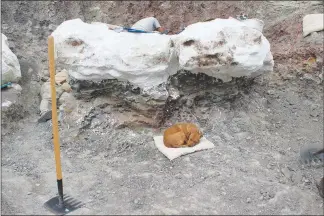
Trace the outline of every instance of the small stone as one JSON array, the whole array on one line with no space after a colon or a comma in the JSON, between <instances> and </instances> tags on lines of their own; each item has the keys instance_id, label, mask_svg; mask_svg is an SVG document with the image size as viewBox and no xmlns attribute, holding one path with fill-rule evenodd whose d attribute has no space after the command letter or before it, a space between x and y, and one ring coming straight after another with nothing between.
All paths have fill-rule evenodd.
<instances>
[{"instance_id":1,"label":"small stone","mask_svg":"<svg viewBox=\"0 0 324 216\"><path fill-rule=\"evenodd\" d=\"M55 28L55 25L51 24L48 26L49 30L55 30L56 26Z\"/></svg>"},{"instance_id":2,"label":"small stone","mask_svg":"<svg viewBox=\"0 0 324 216\"><path fill-rule=\"evenodd\" d=\"M31 195L32 193L33 192L28 192L27 195Z\"/></svg>"},{"instance_id":3,"label":"small stone","mask_svg":"<svg viewBox=\"0 0 324 216\"><path fill-rule=\"evenodd\" d=\"M240 140L245 138L248 137L248 133L246 132L238 132L240 133L236 133L235 136Z\"/></svg>"},{"instance_id":4,"label":"small stone","mask_svg":"<svg viewBox=\"0 0 324 216\"><path fill-rule=\"evenodd\" d=\"M46 82L50 82L50 78L48 77L44 77L46 76L42 77L41 76L41 81Z\"/></svg>"},{"instance_id":5,"label":"small stone","mask_svg":"<svg viewBox=\"0 0 324 216\"><path fill-rule=\"evenodd\" d=\"M73 110L76 106L77 101L76 100L72 94L73 93L70 93L64 92L61 96L58 101L59 103L59 105L64 105L63 108L64 112L69 113Z\"/></svg>"},{"instance_id":6,"label":"small stone","mask_svg":"<svg viewBox=\"0 0 324 216\"><path fill-rule=\"evenodd\" d=\"M312 75L311 75L307 73L306 72L303 76L303 79L309 80L313 80L313 79Z\"/></svg>"},{"instance_id":7,"label":"small stone","mask_svg":"<svg viewBox=\"0 0 324 216\"><path fill-rule=\"evenodd\" d=\"M51 84L50 82L46 82L42 85L41 90L41 98L46 100L51 101ZM61 87L56 86L56 98L58 99L61 95L63 93L63 89L62 91Z\"/></svg>"},{"instance_id":8,"label":"small stone","mask_svg":"<svg viewBox=\"0 0 324 216\"><path fill-rule=\"evenodd\" d=\"M286 178L290 179L292 175L288 168L283 168L282 170L281 168L281 172Z\"/></svg>"},{"instance_id":9,"label":"small stone","mask_svg":"<svg viewBox=\"0 0 324 216\"><path fill-rule=\"evenodd\" d=\"M37 183L38 184L35 184L37 187L41 185Z\"/></svg>"},{"instance_id":10,"label":"small stone","mask_svg":"<svg viewBox=\"0 0 324 216\"><path fill-rule=\"evenodd\" d=\"M72 95L67 92L64 92L59 99L59 104L63 104L67 101L68 101L70 97L74 97Z\"/></svg>"},{"instance_id":11,"label":"small stone","mask_svg":"<svg viewBox=\"0 0 324 216\"><path fill-rule=\"evenodd\" d=\"M322 80L323 82L323 73L319 74L318 76L321 82Z\"/></svg>"},{"instance_id":12,"label":"small stone","mask_svg":"<svg viewBox=\"0 0 324 216\"><path fill-rule=\"evenodd\" d=\"M21 92L22 91L22 87L18 84L14 83L12 84L12 88L13 88L17 91Z\"/></svg>"},{"instance_id":13,"label":"small stone","mask_svg":"<svg viewBox=\"0 0 324 216\"><path fill-rule=\"evenodd\" d=\"M59 85L63 83L67 80L68 76L68 74L66 70L64 68L63 70L55 75L55 82Z\"/></svg>"},{"instance_id":14,"label":"small stone","mask_svg":"<svg viewBox=\"0 0 324 216\"><path fill-rule=\"evenodd\" d=\"M247 198L246 202L249 203L251 203L251 198Z\"/></svg>"},{"instance_id":15,"label":"small stone","mask_svg":"<svg viewBox=\"0 0 324 216\"><path fill-rule=\"evenodd\" d=\"M51 101L50 101L46 99L42 99L39 107L41 114L41 115L45 113L50 110L51 110Z\"/></svg>"},{"instance_id":16,"label":"small stone","mask_svg":"<svg viewBox=\"0 0 324 216\"><path fill-rule=\"evenodd\" d=\"M14 103L8 100L7 100L3 102L2 102L1 106L2 108L7 107L9 107Z\"/></svg>"},{"instance_id":17,"label":"small stone","mask_svg":"<svg viewBox=\"0 0 324 216\"><path fill-rule=\"evenodd\" d=\"M47 110L47 111L41 113L41 115L39 119L38 120L39 123L42 123L47 121L51 119L52 117L52 112L51 110Z\"/></svg>"},{"instance_id":18,"label":"small stone","mask_svg":"<svg viewBox=\"0 0 324 216\"><path fill-rule=\"evenodd\" d=\"M226 141L230 141L232 138L233 137L228 134L229 133L223 132L222 134L223 136Z\"/></svg>"},{"instance_id":19,"label":"small stone","mask_svg":"<svg viewBox=\"0 0 324 216\"><path fill-rule=\"evenodd\" d=\"M191 99L187 99L186 104L187 107L192 107L194 105L194 101Z\"/></svg>"},{"instance_id":20,"label":"small stone","mask_svg":"<svg viewBox=\"0 0 324 216\"><path fill-rule=\"evenodd\" d=\"M70 85L66 82L64 83L63 83L61 87L64 91L69 93L70 91L71 93L72 89Z\"/></svg>"},{"instance_id":21,"label":"small stone","mask_svg":"<svg viewBox=\"0 0 324 216\"><path fill-rule=\"evenodd\" d=\"M183 177L180 175L176 175L175 178L177 179L181 179Z\"/></svg>"},{"instance_id":22,"label":"small stone","mask_svg":"<svg viewBox=\"0 0 324 216\"><path fill-rule=\"evenodd\" d=\"M294 171L298 170L298 169L297 165L291 165L287 167L290 171Z\"/></svg>"},{"instance_id":23,"label":"small stone","mask_svg":"<svg viewBox=\"0 0 324 216\"><path fill-rule=\"evenodd\" d=\"M98 194L102 192L99 190L95 192Z\"/></svg>"},{"instance_id":24,"label":"small stone","mask_svg":"<svg viewBox=\"0 0 324 216\"><path fill-rule=\"evenodd\" d=\"M286 184L286 180L282 178L280 180L279 178L279 183L284 184Z\"/></svg>"},{"instance_id":25,"label":"small stone","mask_svg":"<svg viewBox=\"0 0 324 216\"><path fill-rule=\"evenodd\" d=\"M238 169L243 172L248 172L247 169L246 169L242 167Z\"/></svg>"}]
</instances>

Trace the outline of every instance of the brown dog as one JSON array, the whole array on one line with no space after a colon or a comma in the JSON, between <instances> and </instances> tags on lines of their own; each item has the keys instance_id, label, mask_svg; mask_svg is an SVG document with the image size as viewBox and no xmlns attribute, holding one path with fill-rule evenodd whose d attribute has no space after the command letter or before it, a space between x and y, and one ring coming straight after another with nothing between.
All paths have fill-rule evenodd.
<instances>
[{"instance_id":1,"label":"brown dog","mask_svg":"<svg viewBox=\"0 0 324 216\"><path fill-rule=\"evenodd\" d=\"M202 138L202 134L201 132L196 125L189 123L178 123L168 128L164 131L163 142L164 140L164 145L169 148L170 148L190 147L194 146L199 143L201 136Z\"/></svg>"}]
</instances>

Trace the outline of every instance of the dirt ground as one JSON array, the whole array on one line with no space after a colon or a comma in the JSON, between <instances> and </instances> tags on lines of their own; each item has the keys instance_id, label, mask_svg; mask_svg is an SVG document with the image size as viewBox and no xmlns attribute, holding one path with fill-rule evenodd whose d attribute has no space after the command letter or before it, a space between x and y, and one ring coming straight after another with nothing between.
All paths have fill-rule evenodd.
<instances>
[{"instance_id":1,"label":"dirt ground","mask_svg":"<svg viewBox=\"0 0 324 216\"><path fill-rule=\"evenodd\" d=\"M181 2L165 3L152 1L143 3L143 9L136 3L125 2L79 3L84 6L75 12L85 15L86 20L95 19L116 24L118 20L131 23L141 15L158 11L157 16L171 28L177 29L181 25L196 22L199 16L207 19L211 16L234 16L242 11L243 6L257 17L265 20L266 26L264 34L270 41L275 62L274 73L258 78L248 92L235 100L209 106L198 104L191 108L184 107L175 112L164 127L180 121L189 121L197 124L204 131L204 136L215 144L215 148L180 157L171 162L156 149L153 140L153 135L160 135L164 128L156 129L151 128L119 129L108 127L104 131L95 129L89 130L73 139L62 133L61 142L61 151L65 192L75 198L84 202L84 206L73 213L87 215L126 214L258 214L323 215L323 200L318 194L315 181L323 176L323 164L303 165L299 163L299 150L304 145L323 145L323 84L318 76L322 72L323 46L323 33L304 39L300 37L301 31L300 24L304 14L321 11L323 6L315 2L308 3L292 2L218 2L190 2L183 4L179 13L173 12ZM15 129L2 136L1 158L2 174L1 200L2 214L15 215L19 214L44 215L50 214L42 205L57 193L52 139L51 122L36 124L38 117L36 91L40 86L40 70L46 66L44 48L37 46L35 38L44 36L48 30L31 28L26 38L18 38L18 32L9 29L10 22L13 29L24 31L29 22L22 19L30 8L25 4L5 2L1 10L13 8L16 12L10 16L8 11L4 13L3 29L22 65L23 81L22 86L25 91L26 109L30 112L24 119L15 123ZM171 23L156 9L159 6L178 17L179 24ZM111 11L125 12L123 18L119 18L115 13L107 18L109 13L95 13L95 6L103 8L102 3ZM56 11L59 18L52 25L58 25L64 17L63 13L69 14L64 18L72 18L77 15L66 8ZM317 57L319 63L310 68L305 68L302 63L313 54ZM43 19L33 15L30 23ZM21 7L25 8L20 15L17 11ZM40 8L49 3L39 2ZM31 31L42 31L40 36ZM219 13L212 13L216 7ZM138 12L138 17L130 15ZM49 16L54 11L52 7Z\"/></svg>"},{"instance_id":2,"label":"dirt ground","mask_svg":"<svg viewBox=\"0 0 324 216\"><path fill-rule=\"evenodd\" d=\"M321 89L317 84L301 81L297 86L289 82L282 86L264 87L261 82L256 83L250 93L235 101L226 103L219 107L184 109L175 114L168 124L181 120L194 120L203 130L206 137L215 144L216 148L181 157L171 162L155 148L152 136L161 132L148 128L138 128L137 130L108 128L104 133L99 134L95 131L88 131L73 142L65 142L65 137L61 137L65 192L86 203L76 214L302 214L311 215L323 213L323 200L319 195L314 183L323 174L318 166L305 167L298 163L299 150L302 145L309 144L321 145L323 141L323 121ZM42 206L44 202L56 193L54 165L50 122L43 124L35 124L35 117L21 122L22 128L9 136L3 137L2 148L2 186L3 214L49 214Z\"/></svg>"}]
</instances>

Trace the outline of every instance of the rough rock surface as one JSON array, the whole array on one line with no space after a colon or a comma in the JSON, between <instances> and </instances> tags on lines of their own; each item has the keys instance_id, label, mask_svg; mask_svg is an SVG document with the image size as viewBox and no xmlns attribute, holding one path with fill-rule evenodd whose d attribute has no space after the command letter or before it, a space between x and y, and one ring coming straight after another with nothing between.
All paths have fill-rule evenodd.
<instances>
[{"instance_id":1,"label":"rough rock surface","mask_svg":"<svg viewBox=\"0 0 324 216\"><path fill-rule=\"evenodd\" d=\"M116 79L129 82L133 85L146 90L166 82L169 76L174 75L180 69L196 73L200 72L225 81L230 81L232 77L254 77L263 73L272 71L274 62L273 61L269 43L262 33L235 19L217 19L207 22L201 22L190 25L178 35L142 34L137 34L125 32L118 33L108 29L105 24L88 24L79 19L64 21L52 34L54 36L58 63L63 67L67 68L72 79L91 81L100 81L108 79ZM179 66L178 57L180 61L180 67Z\"/></svg>"},{"instance_id":2,"label":"rough rock surface","mask_svg":"<svg viewBox=\"0 0 324 216\"><path fill-rule=\"evenodd\" d=\"M201 73L199 74L194 74L187 71L180 71L169 79L166 86L160 86L160 90L156 90L157 92L165 90L169 97L165 99L154 100L147 94L138 88L133 88L130 84L126 85L123 83L115 80L111 80L104 91L97 90L97 91L90 90L89 96L86 89L90 82L85 82L81 89L83 88L82 97L78 98L80 95L71 92L66 99L67 94L63 93L64 99L59 99L63 104L67 104L68 109L62 108L65 121L69 126L76 127L82 129L95 128L100 131L104 131L106 127L113 126L119 128L127 126L133 128L140 125L156 126L160 126L171 116L173 112L181 107L187 107L191 108L197 106L208 107L215 103L222 103L225 101L233 100L249 90L254 80L242 78L234 78L232 81L225 83L220 80ZM93 82L91 87L96 86L99 90L99 85Z\"/></svg>"},{"instance_id":3,"label":"rough rock surface","mask_svg":"<svg viewBox=\"0 0 324 216\"><path fill-rule=\"evenodd\" d=\"M171 39L169 36L155 33L151 34L137 34L125 32L118 33L109 29L105 24L88 24L79 19L64 21L52 34L54 38L57 57L57 64L67 69L70 79L92 81L98 82L109 79L117 79L120 81L127 81L137 87L144 89L149 89L167 81L168 77L176 73L178 68Z\"/></svg>"},{"instance_id":4,"label":"rough rock surface","mask_svg":"<svg viewBox=\"0 0 324 216\"><path fill-rule=\"evenodd\" d=\"M69 82L76 98L89 100L103 94L109 96L115 100L119 99L120 106L127 107L133 115L137 116L141 115L152 120L149 124L157 125L161 124L172 110L176 108L175 104L182 105L177 100L181 98L191 98L188 104L192 103L198 95L209 99L209 95L218 95L218 101L222 98L230 98L238 94L236 80L229 82L234 77L243 77L252 78L264 73L272 71L273 67L273 62L269 43L261 32L235 19L218 19L208 22L199 23L188 26L186 30L179 35L139 34L124 32L118 33L108 29L104 23L88 24L79 19L64 21L53 33L55 40L56 57L59 66L67 69L69 76ZM193 85L189 84L193 76L195 81ZM186 92L180 89L189 89ZM210 80L213 84L209 84ZM226 84L222 84L225 80Z\"/></svg>"},{"instance_id":5,"label":"rough rock surface","mask_svg":"<svg viewBox=\"0 0 324 216\"><path fill-rule=\"evenodd\" d=\"M1 76L1 84L3 84L9 82L17 82L20 80L21 76L20 65L17 57L11 50L8 43L7 38L3 33L2 36L2 51Z\"/></svg>"},{"instance_id":6,"label":"rough rock surface","mask_svg":"<svg viewBox=\"0 0 324 216\"><path fill-rule=\"evenodd\" d=\"M322 31L324 30L324 14L307 14L303 19L303 36L305 37L313 32Z\"/></svg>"},{"instance_id":7,"label":"rough rock surface","mask_svg":"<svg viewBox=\"0 0 324 216\"><path fill-rule=\"evenodd\" d=\"M238 20L234 19L217 19L207 22L201 22L190 25L182 32L175 37L175 42L179 56L180 68L195 73L204 73L208 75L222 80L226 82L231 80L234 77L255 77L261 74L272 71L274 64L268 40L263 36L261 32Z\"/></svg>"}]
</instances>

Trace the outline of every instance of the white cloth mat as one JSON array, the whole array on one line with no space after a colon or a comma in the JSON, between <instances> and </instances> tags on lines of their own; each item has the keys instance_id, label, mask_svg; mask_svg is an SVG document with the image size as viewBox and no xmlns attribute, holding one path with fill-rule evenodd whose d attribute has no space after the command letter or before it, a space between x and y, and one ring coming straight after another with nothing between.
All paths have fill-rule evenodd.
<instances>
[{"instance_id":1,"label":"white cloth mat","mask_svg":"<svg viewBox=\"0 0 324 216\"><path fill-rule=\"evenodd\" d=\"M165 155L169 160L172 160L183 155L184 155L199 151L213 148L215 147L213 143L208 140L204 137L201 138L199 143L196 145L192 147L176 148L169 148L165 146L163 140L163 136L156 136L152 139L154 139L155 145L161 153Z\"/></svg>"}]
</instances>

